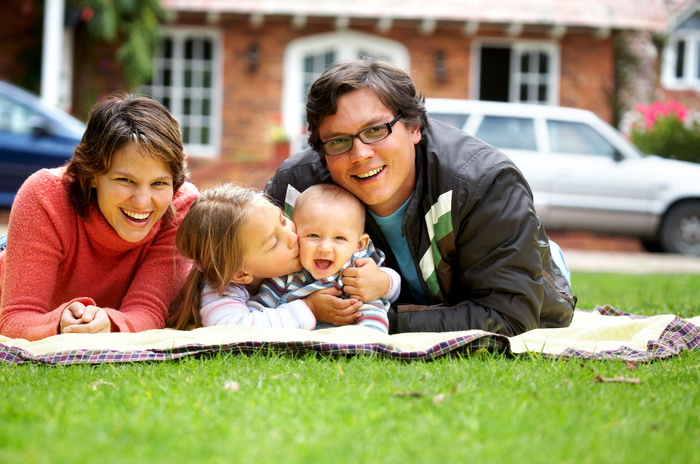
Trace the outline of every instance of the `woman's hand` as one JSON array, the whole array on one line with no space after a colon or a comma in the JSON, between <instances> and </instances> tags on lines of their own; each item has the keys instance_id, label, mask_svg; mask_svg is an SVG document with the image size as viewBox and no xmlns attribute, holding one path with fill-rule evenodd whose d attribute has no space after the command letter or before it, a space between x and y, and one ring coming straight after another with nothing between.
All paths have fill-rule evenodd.
<instances>
[{"instance_id":1,"label":"woman's hand","mask_svg":"<svg viewBox=\"0 0 700 464\"><path fill-rule=\"evenodd\" d=\"M99 307L90 305L86 306L79 302L74 302L63 310L60 322L60 327L61 333L107 333L111 332L111 322L105 310Z\"/></svg>"},{"instance_id":2,"label":"woman's hand","mask_svg":"<svg viewBox=\"0 0 700 464\"><path fill-rule=\"evenodd\" d=\"M303 299L314 315L317 321L328 323L338 326L353 324L362 315L358 311L363 303L354 298L344 299L338 297L343 293L335 288L327 288L315 292Z\"/></svg>"},{"instance_id":3,"label":"woman's hand","mask_svg":"<svg viewBox=\"0 0 700 464\"><path fill-rule=\"evenodd\" d=\"M355 266L350 266L344 270L342 279L344 292L350 296L366 303L380 298L388 292L390 285L390 278L385 272L381 271L374 260L370 258L360 258L355 261Z\"/></svg>"}]
</instances>

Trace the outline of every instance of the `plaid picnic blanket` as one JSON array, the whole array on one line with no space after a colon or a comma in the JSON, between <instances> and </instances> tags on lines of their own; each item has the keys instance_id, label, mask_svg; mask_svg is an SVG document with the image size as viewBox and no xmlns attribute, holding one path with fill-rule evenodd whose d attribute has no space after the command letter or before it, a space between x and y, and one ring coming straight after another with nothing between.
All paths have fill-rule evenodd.
<instances>
[{"instance_id":1,"label":"plaid picnic blanket","mask_svg":"<svg viewBox=\"0 0 700 464\"><path fill-rule=\"evenodd\" d=\"M120 363L175 360L183 357L226 352L237 354L271 350L284 353L315 352L327 355L371 355L406 361L417 360L431 360L445 355L466 354L482 349L498 351L515 356L530 353L552 358L613 359L645 362L674 356L687 349L698 349L700 342L700 316L688 320L672 315L645 316L630 314L605 305L593 310L576 310L571 327L556 329L537 329L515 337L509 337L477 330L441 333L419 333L387 335L360 326L346 326L315 331L267 329L237 326L206 327L191 331L155 330L138 333L82 334L64 334L33 342L0 336L0 363L15 364L31 363L53 365Z\"/></svg>"}]
</instances>

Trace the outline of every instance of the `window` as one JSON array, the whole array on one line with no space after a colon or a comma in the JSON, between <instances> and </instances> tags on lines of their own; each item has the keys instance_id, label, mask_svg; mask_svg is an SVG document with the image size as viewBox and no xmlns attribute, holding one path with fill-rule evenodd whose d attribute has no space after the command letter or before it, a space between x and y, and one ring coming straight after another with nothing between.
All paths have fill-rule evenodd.
<instances>
[{"instance_id":1,"label":"window","mask_svg":"<svg viewBox=\"0 0 700 464\"><path fill-rule=\"evenodd\" d=\"M186 29L167 29L162 45L156 55L152 82L142 88L142 92L153 97L168 107L180 125L184 143L188 155L201 156L215 156L219 154L220 134L220 110L219 106L221 90L219 74L219 55L220 39L218 33L210 30Z\"/></svg>"},{"instance_id":2,"label":"window","mask_svg":"<svg viewBox=\"0 0 700 464\"><path fill-rule=\"evenodd\" d=\"M519 68L513 79L515 85L517 85L518 99L519 102L524 102L547 103L549 100L549 92L550 58L548 54L542 51L536 50L522 50L518 57Z\"/></svg>"},{"instance_id":3,"label":"window","mask_svg":"<svg viewBox=\"0 0 700 464\"><path fill-rule=\"evenodd\" d=\"M700 11L692 11L685 15L685 19L681 18L675 30L671 33L664 51L662 69L662 82L665 87L674 90L700 90Z\"/></svg>"},{"instance_id":4,"label":"window","mask_svg":"<svg viewBox=\"0 0 700 464\"><path fill-rule=\"evenodd\" d=\"M700 30L693 32L685 32L673 34L665 51L664 62L662 73L662 78L664 86L670 89L683 90L689 89L700 90Z\"/></svg>"},{"instance_id":5,"label":"window","mask_svg":"<svg viewBox=\"0 0 700 464\"><path fill-rule=\"evenodd\" d=\"M404 69L409 69L409 54L405 47L400 43L373 35L352 31L341 31L305 37L291 42L285 51L282 113L284 129L290 137L290 147L292 153L306 146L306 130L305 107L308 91L313 82L333 63L340 60L371 56L386 59L395 63Z\"/></svg>"},{"instance_id":6,"label":"window","mask_svg":"<svg viewBox=\"0 0 700 464\"><path fill-rule=\"evenodd\" d=\"M485 116L482 121L475 135L478 138L499 149L510 149L535 151L537 149L534 128L534 121L529 118L490 116Z\"/></svg>"},{"instance_id":7,"label":"window","mask_svg":"<svg viewBox=\"0 0 700 464\"><path fill-rule=\"evenodd\" d=\"M476 67L478 77L472 81L478 86L471 92L480 100L511 102L524 102L544 104L558 104L559 82L559 50L555 44L542 42L502 43L474 43L478 51L472 55L477 59Z\"/></svg>"},{"instance_id":8,"label":"window","mask_svg":"<svg viewBox=\"0 0 700 464\"><path fill-rule=\"evenodd\" d=\"M586 124L566 121L562 121L548 120L547 122L550 139L551 152L555 153L578 154L609 157L613 157L615 153L615 147L595 130Z\"/></svg>"}]
</instances>

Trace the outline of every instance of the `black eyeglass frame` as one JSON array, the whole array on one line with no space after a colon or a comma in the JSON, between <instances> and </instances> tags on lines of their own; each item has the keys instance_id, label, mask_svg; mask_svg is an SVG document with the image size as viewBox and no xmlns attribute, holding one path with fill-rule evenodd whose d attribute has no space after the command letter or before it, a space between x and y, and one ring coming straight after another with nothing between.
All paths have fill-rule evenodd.
<instances>
[{"instance_id":1,"label":"black eyeglass frame","mask_svg":"<svg viewBox=\"0 0 700 464\"><path fill-rule=\"evenodd\" d=\"M334 138L322 143L322 146L326 156L337 156L349 152L354 146L354 139L356 138L366 145L373 144L384 140L391 135L393 131L392 128L398 121L402 117L402 113L398 113L398 115L390 122L378 124L368 127L353 135L343 136ZM365 132L381 126L386 126L388 131L385 137L367 143L361 136ZM330 154L326 149L326 144L339 140L340 139L348 139L352 141L348 149L339 153Z\"/></svg>"}]
</instances>

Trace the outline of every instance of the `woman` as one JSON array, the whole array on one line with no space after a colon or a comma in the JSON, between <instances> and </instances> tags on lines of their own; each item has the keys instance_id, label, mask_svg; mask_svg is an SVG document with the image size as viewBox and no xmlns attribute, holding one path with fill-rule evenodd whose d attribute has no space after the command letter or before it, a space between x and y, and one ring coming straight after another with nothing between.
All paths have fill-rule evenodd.
<instances>
[{"instance_id":1,"label":"woman","mask_svg":"<svg viewBox=\"0 0 700 464\"><path fill-rule=\"evenodd\" d=\"M150 98L119 94L99 102L93 107L86 131L72 158L65 167L38 171L29 178L19 190L11 210L6 249L0 253L0 335L35 340L62 333L131 332L163 328L169 307L184 280L188 267L177 254L174 242L178 220L183 217L198 194L195 187L185 181L187 170L178 124L166 108Z\"/></svg>"}]
</instances>

